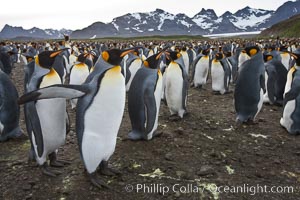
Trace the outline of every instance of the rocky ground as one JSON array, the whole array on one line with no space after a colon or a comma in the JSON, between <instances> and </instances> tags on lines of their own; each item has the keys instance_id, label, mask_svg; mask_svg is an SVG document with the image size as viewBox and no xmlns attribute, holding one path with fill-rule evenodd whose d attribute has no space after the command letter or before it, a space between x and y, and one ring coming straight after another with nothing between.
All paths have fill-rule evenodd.
<instances>
[{"instance_id":1,"label":"rocky ground","mask_svg":"<svg viewBox=\"0 0 300 200\"><path fill-rule=\"evenodd\" d=\"M69 109L72 123L72 130L68 136L66 143L59 151L59 158L72 161L71 164L61 169L62 174L53 178L43 175L35 163L28 162L28 152L30 144L28 139L11 140L0 144L0 199L226 199L266 199L291 200L300 199L300 164L300 146L299 137L289 135L279 124L282 108L264 105L258 116L258 124L237 126L235 122L235 115L233 105L233 93L225 95L213 95L209 84L202 90L190 89L188 99L188 106L189 114L182 120L169 119L169 110L163 103L161 106L158 131L163 134L150 141L141 141L135 142L126 140L127 135L131 128L128 112L126 108L117 141L116 149L110 161L111 165L122 172L121 176L113 177L101 176L112 189L97 189L90 183L80 159L75 131L74 112ZM13 71L13 79L20 93L23 94L23 67L19 63ZM279 193L270 193L271 186L278 186ZM21 128L26 131L22 109L21 116ZM215 192L213 185L221 186L222 193ZM285 186L293 187L293 192L283 191ZM233 191L234 187L244 187L245 191ZM266 192L259 190L257 186L268 187ZM231 191L223 192L226 185Z\"/></svg>"}]
</instances>

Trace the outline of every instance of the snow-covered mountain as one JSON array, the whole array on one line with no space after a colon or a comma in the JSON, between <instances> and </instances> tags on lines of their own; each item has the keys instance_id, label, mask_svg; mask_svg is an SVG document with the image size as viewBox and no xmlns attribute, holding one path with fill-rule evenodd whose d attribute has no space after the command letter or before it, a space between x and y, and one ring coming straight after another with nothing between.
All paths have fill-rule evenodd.
<instances>
[{"instance_id":1,"label":"snow-covered mountain","mask_svg":"<svg viewBox=\"0 0 300 200\"><path fill-rule=\"evenodd\" d=\"M276 11L252 8L248 7L243 8L234 13L228 11L218 17L213 9L203 9L193 17L190 17L184 14L173 14L157 8L155 11L142 13L130 13L115 18L109 23L96 22L87 27L80 30L72 31L71 38L87 38L108 37L119 36L123 37L157 35L202 35L223 33L246 32L263 30L273 25L274 24L300 13L300 0L289 1L280 6ZM0 38L10 38L22 35L25 36L35 36L41 38L60 38L63 31L51 30L52 29L44 30L36 28L25 30L20 27L13 27L14 30L7 24L0 33Z\"/></svg>"},{"instance_id":2,"label":"snow-covered mountain","mask_svg":"<svg viewBox=\"0 0 300 200\"><path fill-rule=\"evenodd\" d=\"M184 14L173 14L160 9L146 13L129 13L125 15L114 18L112 22L105 24L101 23L101 28L93 27L93 30L88 28L81 30L77 30L72 33L71 37L76 38L107 37L105 36L134 36L157 35L200 35L209 34L242 32L257 31L263 30L278 22L300 13L300 0L295 1L290 1L285 3L275 11L270 10L258 9L247 7L241 9L234 13L228 11L218 17L213 9L203 9L193 17L189 17Z\"/></svg>"},{"instance_id":3,"label":"snow-covered mountain","mask_svg":"<svg viewBox=\"0 0 300 200\"><path fill-rule=\"evenodd\" d=\"M42 39L50 39L63 38L63 34L71 34L72 31L71 30L63 29L59 30L49 29L45 29L45 30L34 27L30 29L24 29L21 27L14 27L6 24L0 33L0 38L4 38L9 39L19 37L29 38Z\"/></svg>"}]
</instances>

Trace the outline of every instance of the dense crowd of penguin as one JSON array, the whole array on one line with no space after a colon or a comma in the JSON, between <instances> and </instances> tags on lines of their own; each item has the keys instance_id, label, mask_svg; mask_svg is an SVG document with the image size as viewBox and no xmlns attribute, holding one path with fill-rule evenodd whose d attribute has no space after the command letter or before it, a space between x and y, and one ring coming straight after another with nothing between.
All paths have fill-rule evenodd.
<instances>
[{"instance_id":1,"label":"dense crowd of penguin","mask_svg":"<svg viewBox=\"0 0 300 200\"><path fill-rule=\"evenodd\" d=\"M291 134L300 134L300 42L296 40L283 39L250 41L244 40L185 41L151 42L92 42L70 41L69 36L65 36L65 40L57 42L23 43L0 42L0 141L6 141L11 138L17 138L23 134L19 126L20 104L24 104L24 112L27 131L31 144L29 157L37 162L44 174L55 177L59 172L48 166L48 159L50 166L63 167L67 161L58 160L56 155L59 148L65 143L66 135L69 130L69 119L66 99L70 100L72 108L76 110L76 130L80 154L86 170L93 184L98 187L110 187L96 175L97 171L111 176L120 172L108 167L108 161L115 149L117 136L124 112L126 93L128 93L128 110L132 128L127 137L131 140L151 140L156 134L160 105L162 101L168 106L171 116L183 119L187 111L188 91L189 87L201 88L206 85L210 74L212 91L216 94L224 95L230 92L228 85L232 84L234 88L234 103L237 123L254 123L256 117L265 103L283 106L282 118L278 122ZM24 95L19 98L17 91L10 77L15 62L24 63Z\"/></svg>"}]
</instances>

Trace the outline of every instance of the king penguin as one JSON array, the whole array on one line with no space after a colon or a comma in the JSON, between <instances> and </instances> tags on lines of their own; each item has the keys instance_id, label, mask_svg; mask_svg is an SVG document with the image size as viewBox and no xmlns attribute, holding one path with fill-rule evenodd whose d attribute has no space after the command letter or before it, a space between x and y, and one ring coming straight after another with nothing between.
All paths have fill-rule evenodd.
<instances>
[{"instance_id":1,"label":"king penguin","mask_svg":"<svg viewBox=\"0 0 300 200\"><path fill-rule=\"evenodd\" d=\"M77 62L70 70L70 79L69 84L76 84L78 85L83 84L90 73L91 68L95 65L94 64L98 58L98 57L90 53L83 53L78 56ZM76 107L77 103L77 99L72 99L71 101L71 105L72 109Z\"/></svg>"},{"instance_id":2,"label":"king penguin","mask_svg":"<svg viewBox=\"0 0 300 200\"><path fill-rule=\"evenodd\" d=\"M264 55L266 72L265 73L265 79L266 91L264 95L264 103L268 103L280 106L282 106L283 102L283 96L287 78L287 74L288 72L287 70L278 56L277 57L273 57L273 55L268 53Z\"/></svg>"},{"instance_id":3,"label":"king penguin","mask_svg":"<svg viewBox=\"0 0 300 200\"><path fill-rule=\"evenodd\" d=\"M124 56L133 51L134 48L122 50L118 49L112 49L103 51L95 65L94 69L87 78L84 84L80 85L55 85L40 89L30 93L26 94L19 99L19 103L22 104L31 101L35 101L39 99L58 98L78 98L76 113L76 130L81 158L83 162L92 183L98 187L109 187L106 183L97 177L97 167L101 173L111 175L116 173L113 169L108 168L108 161L115 149L118 131L122 120L125 104L125 77L121 72L122 70L120 64Z\"/></svg>"},{"instance_id":4,"label":"king penguin","mask_svg":"<svg viewBox=\"0 0 300 200\"><path fill-rule=\"evenodd\" d=\"M185 68L187 74L189 74L189 68L190 64L189 61L189 57L188 55L186 46L183 46L181 49L180 53L182 57Z\"/></svg>"},{"instance_id":5,"label":"king penguin","mask_svg":"<svg viewBox=\"0 0 300 200\"><path fill-rule=\"evenodd\" d=\"M27 103L24 107L25 117L28 133L32 146L32 150L34 150L35 159L42 168L43 173L50 176L56 176L59 172L49 170L47 162L47 157L49 156L51 166L62 167L66 162L56 160L56 150L65 143L67 128L67 122L66 103L65 99L58 98L60 99L46 99ZM54 68L54 64L63 67L63 60L59 64L56 58L63 50L53 51L45 51L39 54L30 62L29 61L27 69L25 72L25 91L29 92L55 84L62 84L62 78Z\"/></svg>"},{"instance_id":6,"label":"king penguin","mask_svg":"<svg viewBox=\"0 0 300 200\"><path fill-rule=\"evenodd\" d=\"M202 86L206 84L208 77L209 70L210 66L210 62L209 57L210 49L204 49L206 50L202 50L202 51L194 60L191 65L192 69L192 80L193 78L192 86L196 87L197 88L202 88Z\"/></svg>"},{"instance_id":7,"label":"king penguin","mask_svg":"<svg viewBox=\"0 0 300 200\"><path fill-rule=\"evenodd\" d=\"M128 135L129 140L148 140L152 139L154 135L158 125L158 116L160 108L161 97L162 89L162 75L159 66L160 57L167 47L160 52L161 53L154 54L146 59L143 63L143 66L137 71L130 88L128 92L128 110L131 122L132 127L132 131Z\"/></svg>"},{"instance_id":8,"label":"king penguin","mask_svg":"<svg viewBox=\"0 0 300 200\"><path fill-rule=\"evenodd\" d=\"M252 123L262 107L263 101L263 96L265 89L265 83L264 70L265 72L264 66L263 57L259 47L255 46L250 46L245 48L245 51L250 58L250 59L244 62L240 67L238 73L238 77L236 83L234 94L234 104L237 115L237 122L246 123Z\"/></svg>"},{"instance_id":9,"label":"king penguin","mask_svg":"<svg viewBox=\"0 0 300 200\"><path fill-rule=\"evenodd\" d=\"M126 61L126 91L128 91L131 85L131 83L137 71L141 68L142 64L142 60L140 56L140 52L138 51L141 49L136 49L132 54L128 54L128 57Z\"/></svg>"},{"instance_id":10,"label":"king penguin","mask_svg":"<svg viewBox=\"0 0 300 200\"><path fill-rule=\"evenodd\" d=\"M295 64L289 71L287 76L287 80L284 93L284 106L283 115L280 121L281 126L282 126L291 134L300 134L300 48L292 53L290 53L291 55L295 60Z\"/></svg>"},{"instance_id":11,"label":"king penguin","mask_svg":"<svg viewBox=\"0 0 300 200\"><path fill-rule=\"evenodd\" d=\"M229 91L230 73L230 69L227 61L224 55L225 54L218 52L220 53L216 53L212 62L211 68L212 88L213 92L216 92L222 94L228 93Z\"/></svg>"},{"instance_id":12,"label":"king penguin","mask_svg":"<svg viewBox=\"0 0 300 200\"><path fill-rule=\"evenodd\" d=\"M175 51L170 51L172 52L166 52L166 54L167 58L170 62L168 66L164 75L165 77L165 82L164 93L166 102L172 116L173 115L178 115L181 119L187 111L186 106L187 102L188 86L188 76L184 67L183 60L181 54Z\"/></svg>"},{"instance_id":13,"label":"king penguin","mask_svg":"<svg viewBox=\"0 0 300 200\"><path fill-rule=\"evenodd\" d=\"M22 135L22 132L19 125L20 109L18 103L17 105L18 94L17 90L15 86L7 74L5 73L0 69L0 142L3 142L9 139L13 138L17 138ZM3 61L4 65L7 63ZM1 61L1 57L0 56L0 61L3 62Z\"/></svg>"}]
</instances>

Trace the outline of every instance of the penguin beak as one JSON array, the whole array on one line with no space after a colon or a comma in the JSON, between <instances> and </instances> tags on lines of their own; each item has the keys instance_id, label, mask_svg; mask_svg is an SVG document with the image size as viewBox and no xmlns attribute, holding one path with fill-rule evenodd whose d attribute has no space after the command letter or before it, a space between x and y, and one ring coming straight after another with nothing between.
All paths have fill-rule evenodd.
<instances>
[{"instance_id":1,"label":"penguin beak","mask_svg":"<svg viewBox=\"0 0 300 200\"><path fill-rule=\"evenodd\" d=\"M143 47L138 46L140 47L134 47L122 50L122 52L120 56L121 58L128 54L129 53L135 52L133 51L138 48L138 49Z\"/></svg>"},{"instance_id":2,"label":"penguin beak","mask_svg":"<svg viewBox=\"0 0 300 200\"><path fill-rule=\"evenodd\" d=\"M157 55L155 59L158 60L161 56L169 47L168 44L166 47L162 49L160 53Z\"/></svg>"},{"instance_id":3,"label":"penguin beak","mask_svg":"<svg viewBox=\"0 0 300 200\"><path fill-rule=\"evenodd\" d=\"M69 49L70 48L66 48L59 50L51 54L50 53L50 58L56 57L58 55L62 52Z\"/></svg>"}]
</instances>

